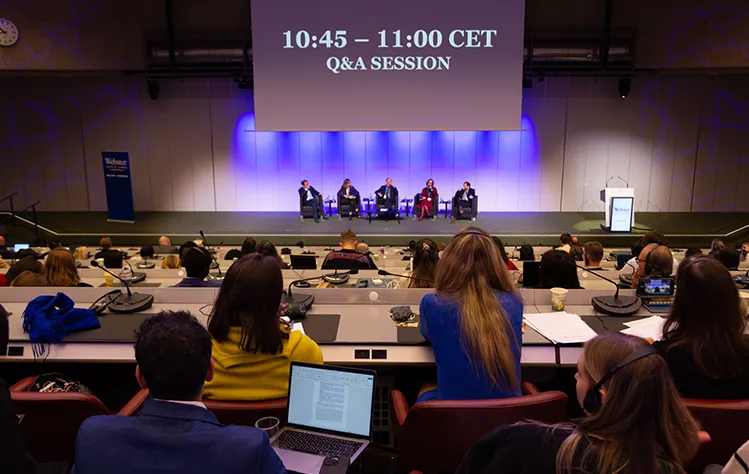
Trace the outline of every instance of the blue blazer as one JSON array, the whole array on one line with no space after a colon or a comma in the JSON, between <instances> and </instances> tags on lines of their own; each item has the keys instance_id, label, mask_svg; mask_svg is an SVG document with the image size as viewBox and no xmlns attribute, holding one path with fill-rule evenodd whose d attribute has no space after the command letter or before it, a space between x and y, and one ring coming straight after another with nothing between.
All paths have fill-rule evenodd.
<instances>
[{"instance_id":1,"label":"blue blazer","mask_svg":"<svg viewBox=\"0 0 749 474\"><path fill-rule=\"evenodd\" d=\"M75 461L72 474L203 474L210 473L233 474L282 474L287 472L278 456L272 448L265 433L253 427L221 425L210 411L199 407L149 399L138 416L130 417L115 415L90 417L82 424L78 432Z\"/></svg>"}]
</instances>

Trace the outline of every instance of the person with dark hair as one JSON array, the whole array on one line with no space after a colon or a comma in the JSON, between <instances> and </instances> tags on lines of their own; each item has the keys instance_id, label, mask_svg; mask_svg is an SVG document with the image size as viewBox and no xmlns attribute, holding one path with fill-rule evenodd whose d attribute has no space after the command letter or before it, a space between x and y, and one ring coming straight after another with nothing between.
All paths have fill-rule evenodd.
<instances>
[{"instance_id":1,"label":"person with dark hair","mask_svg":"<svg viewBox=\"0 0 749 474\"><path fill-rule=\"evenodd\" d=\"M639 256L645 247L650 244L656 244L660 246L668 246L668 241L665 235L661 232L657 230L651 230L646 233L639 242L632 247L632 254L633 256L624 266L631 268L633 276L634 277L637 272ZM673 261L672 266L672 273L676 273L679 263L679 262L676 258L672 256Z\"/></svg>"},{"instance_id":2,"label":"person with dark hair","mask_svg":"<svg viewBox=\"0 0 749 474\"><path fill-rule=\"evenodd\" d=\"M572 255L575 261L583 261L584 252L582 247L580 245L578 236L571 236L571 240L569 253Z\"/></svg>"},{"instance_id":3,"label":"person with dark hair","mask_svg":"<svg viewBox=\"0 0 749 474\"><path fill-rule=\"evenodd\" d=\"M698 425L679 396L669 375L666 363L643 339L615 332L607 332L593 338L585 344L575 377L577 400L587 415L575 425L567 423L552 425L535 422L523 422L497 428L478 441L464 458L456 474L491 474L495 473L536 474L620 473L625 474L683 474L684 467L697 451L701 440Z\"/></svg>"},{"instance_id":4,"label":"person with dark hair","mask_svg":"<svg viewBox=\"0 0 749 474\"><path fill-rule=\"evenodd\" d=\"M322 352L316 343L306 335L298 331L291 331L287 324L279 320L278 314L283 288L283 280L280 268L275 258L253 253L245 256L233 263L227 272L208 321L208 329L213 339L212 353L215 364L215 377L206 386L204 394L206 398L221 400L262 400L287 397L290 366L291 361L323 364Z\"/></svg>"},{"instance_id":5,"label":"person with dark hair","mask_svg":"<svg viewBox=\"0 0 749 474\"><path fill-rule=\"evenodd\" d=\"M181 261L182 265L185 269L187 276L178 283L171 287L217 287L221 286L221 281L217 280L206 280L210 272L210 266L213 260L208 250L195 246L185 248L184 253L181 253Z\"/></svg>"},{"instance_id":6,"label":"person with dark hair","mask_svg":"<svg viewBox=\"0 0 749 474\"><path fill-rule=\"evenodd\" d=\"M539 277L540 281L539 288L543 288L547 289L554 288L577 289L581 288L575 262L573 258L568 252L561 250L550 250L543 254L539 268Z\"/></svg>"},{"instance_id":7,"label":"person with dark hair","mask_svg":"<svg viewBox=\"0 0 749 474\"><path fill-rule=\"evenodd\" d=\"M47 279L49 286L58 287L91 287L91 285L81 281L73 255L67 250L62 248L58 248L50 251L44 263L42 271L43 276Z\"/></svg>"},{"instance_id":8,"label":"person with dark hair","mask_svg":"<svg viewBox=\"0 0 749 474\"><path fill-rule=\"evenodd\" d=\"M715 257L719 251L723 249L725 247L725 243L721 240L717 239L714 239L711 243L710 251L708 253L709 256Z\"/></svg>"},{"instance_id":9,"label":"person with dark hair","mask_svg":"<svg viewBox=\"0 0 749 474\"><path fill-rule=\"evenodd\" d=\"M94 258L97 259L104 258L109 253L113 251L112 246L112 240L108 237L102 237L100 240L100 244L101 250L95 254Z\"/></svg>"},{"instance_id":10,"label":"person with dark hair","mask_svg":"<svg viewBox=\"0 0 749 474\"><path fill-rule=\"evenodd\" d=\"M193 248L198 248L197 242L193 241L187 241L181 245L178 250L179 260L183 267L182 260L184 254L186 253L188 249Z\"/></svg>"},{"instance_id":11,"label":"person with dark hair","mask_svg":"<svg viewBox=\"0 0 749 474\"><path fill-rule=\"evenodd\" d=\"M341 233L340 242L341 249L329 252L324 260L321 268L326 270L377 269L377 267L369 254L362 254L356 251L357 241L357 234L350 229Z\"/></svg>"},{"instance_id":12,"label":"person with dark hair","mask_svg":"<svg viewBox=\"0 0 749 474\"><path fill-rule=\"evenodd\" d=\"M213 379L214 367L211 358L212 343L210 335L195 317L184 311L160 313L145 320L136 332L135 355L137 363L136 377L140 386L149 389L151 397L137 416L94 416L83 422L78 433L73 474L126 474L131 473L148 474L213 472L243 474L285 473L286 469L271 446L265 433L253 427L219 424L216 418L201 401L204 383Z\"/></svg>"},{"instance_id":13,"label":"person with dark hair","mask_svg":"<svg viewBox=\"0 0 749 474\"><path fill-rule=\"evenodd\" d=\"M663 245L655 244L648 244L642 251L637 261L638 265L637 271L633 274L632 283L632 288L637 289L640 279L649 278L667 278L672 276L674 269L673 263L674 261L673 256L669 248Z\"/></svg>"},{"instance_id":14,"label":"person with dark hair","mask_svg":"<svg viewBox=\"0 0 749 474\"><path fill-rule=\"evenodd\" d=\"M500 253L502 259L505 263L510 271L514 271L519 270L517 266L510 260L506 252L504 244L498 236L492 236L492 239L497 246Z\"/></svg>"},{"instance_id":15,"label":"person with dark hair","mask_svg":"<svg viewBox=\"0 0 749 474\"><path fill-rule=\"evenodd\" d=\"M148 259L153 259L155 255L155 250L153 246L149 244L142 247L140 249L139 253L141 258L145 260Z\"/></svg>"},{"instance_id":16,"label":"person with dark hair","mask_svg":"<svg viewBox=\"0 0 749 474\"><path fill-rule=\"evenodd\" d=\"M345 178L343 183L337 194L339 202L348 204L354 206L354 210L349 213L349 221L354 217L359 215L359 205L360 193L351 183L351 179Z\"/></svg>"},{"instance_id":17,"label":"person with dark hair","mask_svg":"<svg viewBox=\"0 0 749 474\"><path fill-rule=\"evenodd\" d=\"M601 263L604 257L604 250L602 246L599 242L586 242L583 247L583 256L585 267L592 270L602 270Z\"/></svg>"},{"instance_id":18,"label":"person with dark hair","mask_svg":"<svg viewBox=\"0 0 749 474\"><path fill-rule=\"evenodd\" d=\"M51 286L47 279L44 275L30 271L24 271L13 279L12 283L8 286L15 287L46 287Z\"/></svg>"},{"instance_id":19,"label":"person with dark hair","mask_svg":"<svg viewBox=\"0 0 749 474\"><path fill-rule=\"evenodd\" d=\"M423 239L416 242L413 255L413 270L407 274L419 280L403 277L398 280L398 288L433 288L434 286L437 265L440 259L438 246L432 239Z\"/></svg>"},{"instance_id":20,"label":"person with dark hair","mask_svg":"<svg viewBox=\"0 0 749 474\"><path fill-rule=\"evenodd\" d=\"M529 244L523 244L519 249L519 261L535 261L535 255L533 247Z\"/></svg>"},{"instance_id":21,"label":"person with dark hair","mask_svg":"<svg viewBox=\"0 0 749 474\"><path fill-rule=\"evenodd\" d=\"M256 252L256 249L257 245L255 239L251 237L247 237L244 241L241 248L241 253L243 256L252 253Z\"/></svg>"},{"instance_id":22,"label":"person with dark hair","mask_svg":"<svg viewBox=\"0 0 749 474\"><path fill-rule=\"evenodd\" d=\"M564 233L560 235L560 240L561 246L560 246L554 249L556 250L560 250L564 251L568 253L570 252L572 240L572 236L568 233Z\"/></svg>"},{"instance_id":23,"label":"person with dark hair","mask_svg":"<svg viewBox=\"0 0 749 474\"><path fill-rule=\"evenodd\" d=\"M740 263L740 254L738 250L734 247L730 245L726 245L711 256L721 263L729 270L737 270Z\"/></svg>"},{"instance_id":24,"label":"person with dark hair","mask_svg":"<svg viewBox=\"0 0 749 474\"><path fill-rule=\"evenodd\" d=\"M738 291L728 270L718 261L707 256L697 256L683 261L678 271L676 293L668 316L663 328L663 341L654 342L654 347L658 349L668 363L676 385L682 396L693 398L738 399L749 398L749 335L745 334L746 321L741 310Z\"/></svg>"},{"instance_id":25,"label":"person with dark hair","mask_svg":"<svg viewBox=\"0 0 749 474\"><path fill-rule=\"evenodd\" d=\"M701 249L695 247L691 247L686 249L685 254L685 259L687 258L691 258L691 257L703 255L703 253Z\"/></svg>"},{"instance_id":26,"label":"person with dark hair","mask_svg":"<svg viewBox=\"0 0 749 474\"><path fill-rule=\"evenodd\" d=\"M471 209L473 199L475 199L475 189L471 188L471 182L465 181L461 189L457 190L452 201L452 214L451 223L455 223L459 215L464 213L466 208Z\"/></svg>"},{"instance_id":27,"label":"person with dark hair","mask_svg":"<svg viewBox=\"0 0 749 474\"><path fill-rule=\"evenodd\" d=\"M35 252L34 255L27 255L23 257L8 269L5 276L9 285L11 285L14 279L23 272L28 271L41 274L43 267L42 263L38 261Z\"/></svg>"},{"instance_id":28,"label":"person with dark hair","mask_svg":"<svg viewBox=\"0 0 749 474\"><path fill-rule=\"evenodd\" d=\"M281 269L288 269L289 265L283 261L276 248L270 241L264 240L257 245L256 252L261 255L274 258L277 262Z\"/></svg>"},{"instance_id":29,"label":"person with dark hair","mask_svg":"<svg viewBox=\"0 0 749 474\"><path fill-rule=\"evenodd\" d=\"M305 206L313 207L314 217L314 222L319 223L321 214L325 218L326 216L322 208L318 198L320 194L314 187L310 186L308 181L306 179L301 181L302 186L298 190L299 195Z\"/></svg>"},{"instance_id":30,"label":"person with dark hair","mask_svg":"<svg viewBox=\"0 0 749 474\"><path fill-rule=\"evenodd\" d=\"M418 199L418 203L415 204L414 215L418 212L420 213L418 220L421 221L426 217L435 217L438 211L439 199L438 189L434 185L434 179L429 178L421 192Z\"/></svg>"}]
</instances>

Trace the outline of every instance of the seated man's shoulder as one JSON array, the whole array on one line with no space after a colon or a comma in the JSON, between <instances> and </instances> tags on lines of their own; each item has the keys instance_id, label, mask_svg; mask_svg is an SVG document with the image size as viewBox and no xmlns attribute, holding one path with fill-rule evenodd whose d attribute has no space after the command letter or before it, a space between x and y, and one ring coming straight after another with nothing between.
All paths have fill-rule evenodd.
<instances>
[{"instance_id":1,"label":"seated man's shoulder","mask_svg":"<svg viewBox=\"0 0 749 474\"><path fill-rule=\"evenodd\" d=\"M100 416L93 416L88 418L84 421L79 429L78 436L83 437L89 436L95 439L103 432L125 429L135 424L136 417L131 417L115 415L102 415Z\"/></svg>"}]
</instances>

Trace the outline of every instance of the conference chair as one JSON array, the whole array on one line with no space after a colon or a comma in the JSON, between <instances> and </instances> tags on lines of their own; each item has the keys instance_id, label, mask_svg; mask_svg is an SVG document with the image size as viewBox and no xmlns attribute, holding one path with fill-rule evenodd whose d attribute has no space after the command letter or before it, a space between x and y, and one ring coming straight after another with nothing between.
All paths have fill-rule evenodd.
<instances>
[{"instance_id":1,"label":"conference chair","mask_svg":"<svg viewBox=\"0 0 749 474\"><path fill-rule=\"evenodd\" d=\"M383 218L388 219L395 218L400 225L399 203L400 203L398 190L392 189L391 203L388 207L385 202L385 198L376 195L375 202L375 216L378 218Z\"/></svg>"},{"instance_id":2,"label":"conference chair","mask_svg":"<svg viewBox=\"0 0 749 474\"><path fill-rule=\"evenodd\" d=\"M403 393L398 390L391 391L391 419L394 423L395 438L401 457L402 468L408 471L420 471L427 474L454 472L469 449L483 436L496 427L528 419L549 423L560 422L566 420L567 397L564 393L555 391L540 393L531 383L523 382L523 396L503 399L449 401L445 400L421 402L410 408Z\"/></svg>"},{"instance_id":3,"label":"conference chair","mask_svg":"<svg viewBox=\"0 0 749 474\"><path fill-rule=\"evenodd\" d=\"M347 199L337 196L337 207L338 211L339 219L343 217L348 217L350 213L353 213L354 217L358 216L360 213L360 196L356 196L355 199Z\"/></svg>"},{"instance_id":4,"label":"conference chair","mask_svg":"<svg viewBox=\"0 0 749 474\"><path fill-rule=\"evenodd\" d=\"M73 462L74 458L77 433L80 426L88 417L100 415L115 415L98 398L91 394L72 392L48 393L28 392L36 377L27 377L10 387L10 393L16 412L23 417L19 422L25 445L35 460L39 462L58 461ZM138 412L149 395L148 390L142 388L116 415L132 416Z\"/></svg>"},{"instance_id":5,"label":"conference chair","mask_svg":"<svg viewBox=\"0 0 749 474\"><path fill-rule=\"evenodd\" d=\"M300 196L299 200L300 204L300 217L302 221L306 218L314 218L314 207L306 205L304 198ZM318 195L316 198L318 201L320 208L320 217L323 218L323 200L322 195Z\"/></svg>"},{"instance_id":6,"label":"conference chair","mask_svg":"<svg viewBox=\"0 0 749 474\"><path fill-rule=\"evenodd\" d=\"M724 465L731 457L733 453L749 439L749 432L747 428L749 424L749 400L729 400L695 399L684 398L683 401L700 424L701 429L705 431L710 435L711 441L700 446L696 456L687 464L687 473L702 473L705 467L710 464Z\"/></svg>"},{"instance_id":7,"label":"conference chair","mask_svg":"<svg viewBox=\"0 0 749 474\"><path fill-rule=\"evenodd\" d=\"M469 219L474 222L477 217L478 213L478 195L475 195L473 199L467 201L459 199L455 197L452 198L452 204L453 208L458 207L463 210L463 214L459 213L456 215L451 216L456 219Z\"/></svg>"},{"instance_id":8,"label":"conference chair","mask_svg":"<svg viewBox=\"0 0 749 474\"><path fill-rule=\"evenodd\" d=\"M421 211L421 205L420 205L422 198L420 192L414 196L413 206L414 212L414 219L418 218ZM439 195L436 195L434 204L432 209L433 213L428 216L436 220L439 213Z\"/></svg>"},{"instance_id":9,"label":"conference chair","mask_svg":"<svg viewBox=\"0 0 749 474\"><path fill-rule=\"evenodd\" d=\"M277 399L257 401L221 401L206 399L202 400L208 410L214 414L220 423L227 425L232 424L246 426L254 426L256 421L263 417L272 416L278 418L283 424L287 418L287 409L288 401L285 397L281 399Z\"/></svg>"}]
</instances>

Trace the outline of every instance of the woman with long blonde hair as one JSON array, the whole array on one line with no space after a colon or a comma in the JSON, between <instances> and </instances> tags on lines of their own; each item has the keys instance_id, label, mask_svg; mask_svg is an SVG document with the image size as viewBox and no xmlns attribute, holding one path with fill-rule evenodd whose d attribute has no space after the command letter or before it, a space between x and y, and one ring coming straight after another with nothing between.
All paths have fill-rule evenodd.
<instances>
[{"instance_id":1,"label":"woman with long blonde hair","mask_svg":"<svg viewBox=\"0 0 749 474\"><path fill-rule=\"evenodd\" d=\"M91 285L81 282L77 269L75 259L70 251L62 248L57 248L49 252L45 260L42 271L42 275L47 279L49 286L56 287L72 287L79 286L90 287Z\"/></svg>"},{"instance_id":2,"label":"woman with long blonde hair","mask_svg":"<svg viewBox=\"0 0 749 474\"><path fill-rule=\"evenodd\" d=\"M683 466L693 457L699 444L699 429L675 388L666 363L654 348L641 338L609 331L587 342L578 364L576 392L578 401L588 415L577 425L546 425L539 423L523 423L497 428L479 441L464 458L458 472L475 474L501 472L544 474L600 473L605 474L679 474L684 472Z\"/></svg>"},{"instance_id":3,"label":"woman with long blonde hair","mask_svg":"<svg viewBox=\"0 0 749 474\"><path fill-rule=\"evenodd\" d=\"M425 339L430 340L433 348L438 375L438 388L420 394L417 402L438 399L471 399L504 398L520 395L520 349L522 342L522 323L523 303L514 286L513 281L497 247L488 233L477 227L467 227L456 234L445 250L437 266L436 279L436 294L425 295L420 304L420 330Z\"/></svg>"}]
</instances>

